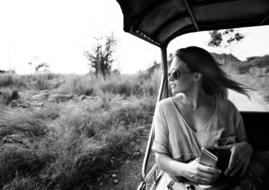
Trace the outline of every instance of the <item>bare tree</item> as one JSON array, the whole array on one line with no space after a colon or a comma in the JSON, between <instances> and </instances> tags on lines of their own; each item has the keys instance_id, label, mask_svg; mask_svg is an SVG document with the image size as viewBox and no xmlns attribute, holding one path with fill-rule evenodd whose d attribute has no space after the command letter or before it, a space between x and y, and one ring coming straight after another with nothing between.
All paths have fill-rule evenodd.
<instances>
[{"instance_id":1,"label":"bare tree","mask_svg":"<svg viewBox=\"0 0 269 190\"><path fill-rule=\"evenodd\" d=\"M42 70L44 71L48 71L49 69L49 63L44 62L36 64L34 64L31 62L28 63L28 64L34 67L36 73Z\"/></svg>"},{"instance_id":2,"label":"bare tree","mask_svg":"<svg viewBox=\"0 0 269 190\"><path fill-rule=\"evenodd\" d=\"M92 51L84 51L85 55L89 61L89 66L94 69L94 72L97 78L101 76L105 77L111 73L111 68L114 61L113 56L113 52L114 54L116 44L116 40L113 34L114 33L111 34L103 37L95 38L96 42L96 43L93 48Z\"/></svg>"}]
</instances>

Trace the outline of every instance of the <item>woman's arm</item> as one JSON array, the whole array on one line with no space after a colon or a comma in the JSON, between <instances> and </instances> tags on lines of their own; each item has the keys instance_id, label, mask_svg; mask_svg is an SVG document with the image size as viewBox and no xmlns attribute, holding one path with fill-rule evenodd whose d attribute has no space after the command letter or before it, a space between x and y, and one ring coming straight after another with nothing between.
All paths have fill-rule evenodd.
<instances>
[{"instance_id":1,"label":"woman's arm","mask_svg":"<svg viewBox=\"0 0 269 190\"><path fill-rule=\"evenodd\" d=\"M246 141L241 141L243 142L236 143L230 146L229 148L231 151L231 155L228 168L226 170L224 174L230 176L234 176L238 174L241 178L245 173L250 163L251 158L253 151L253 149L251 145Z\"/></svg>"},{"instance_id":2,"label":"woman's arm","mask_svg":"<svg viewBox=\"0 0 269 190\"><path fill-rule=\"evenodd\" d=\"M155 160L159 168L172 176L180 176L185 177L184 171L185 163L179 162L175 160L174 160L168 156L164 154L156 153L155 154Z\"/></svg>"},{"instance_id":3,"label":"woman's arm","mask_svg":"<svg viewBox=\"0 0 269 190\"><path fill-rule=\"evenodd\" d=\"M220 170L210 167L205 166L201 164L200 164L198 159L196 159L188 163L185 163L174 160L168 156L164 154L155 153L156 162L159 168L161 169L172 176L180 176L185 178L198 184L211 184L216 181L216 180L221 172Z\"/></svg>"},{"instance_id":4,"label":"woman's arm","mask_svg":"<svg viewBox=\"0 0 269 190\"><path fill-rule=\"evenodd\" d=\"M237 143L231 144L230 147L228 146L231 151L231 155L228 168L226 170L224 174L229 176L233 176L238 175L236 176L242 177L245 173L250 163L251 157L252 157L253 149L251 145L247 142L247 136L244 125L242 117L240 113L233 103L231 104L229 113L226 113L232 115L233 120L233 124L235 128L235 131Z\"/></svg>"}]
</instances>

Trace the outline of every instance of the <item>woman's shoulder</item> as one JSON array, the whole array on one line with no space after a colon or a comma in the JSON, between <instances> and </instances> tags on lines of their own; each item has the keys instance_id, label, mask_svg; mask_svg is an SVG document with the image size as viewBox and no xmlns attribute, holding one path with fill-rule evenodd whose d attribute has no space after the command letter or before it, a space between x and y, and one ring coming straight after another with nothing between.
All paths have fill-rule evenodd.
<instances>
[{"instance_id":1,"label":"woman's shoulder","mask_svg":"<svg viewBox=\"0 0 269 190\"><path fill-rule=\"evenodd\" d=\"M172 102L171 97L167 97L169 98L165 98L161 100L157 103L157 106L160 107L165 108L170 107Z\"/></svg>"},{"instance_id":2,"label":"woman's shoulder","mask_svg":"<svg viewBox=\"0 0 269 190\"><path fill-rule=\"evenodd\" d=\"M232 101L227 98L217 97L216 100L220 108L225 108L229 110L234 109L236 109L236 107Z\"/></svg>"},{"instance_id":3,"label":"woman's shoulder","mask_svg":"<svg viewBox=\"0 0 269 190\"><path fill-rule=\"evenodd\" d=\"M169 115L171 108L171 104L170 102L172 101L171 98L167 98L163 99L158 102L157 101L156 108L156 113L167 115L167 114Z\"/></svg>"}]
</instances>

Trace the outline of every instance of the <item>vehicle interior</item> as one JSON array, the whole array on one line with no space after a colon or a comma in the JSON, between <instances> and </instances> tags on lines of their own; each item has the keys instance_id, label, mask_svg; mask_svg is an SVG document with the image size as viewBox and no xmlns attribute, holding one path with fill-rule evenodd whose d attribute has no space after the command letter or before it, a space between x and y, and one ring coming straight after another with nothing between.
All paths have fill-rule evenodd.
<instances>
[{"instance_id":1,"label":"vehicle interior","mask_svg":"<svg viewBox=\"0 0 269 190\"><path fill-rule=\"evenodd\" d=\"M162 58L163 78L159 89L158 100L169 97L167 55L167 46L175 38L184 34L202 31L207 31L223 29L246 27L269 25L269 1L263 0L117 0L121 8L124 18L124 31L129 33L161 48ZM269 112L241 111L248 137L255 151L269 150L269 143L267 139L268 134ZM162 176L163 172L158 170L156 164L149 167L148 162L151 151L151 147L154 137L154 123L152 123L144 158L142 169L142 179L140 184L137 189L139 190L150 189L156 189L158 182Z\"/></svg>"}]
</instances>

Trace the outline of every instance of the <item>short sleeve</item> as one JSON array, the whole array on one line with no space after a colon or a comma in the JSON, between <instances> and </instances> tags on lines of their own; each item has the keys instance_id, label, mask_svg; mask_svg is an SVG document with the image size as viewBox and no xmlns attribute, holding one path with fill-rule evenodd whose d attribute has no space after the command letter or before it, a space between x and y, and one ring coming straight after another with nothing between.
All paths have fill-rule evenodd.
<instances>
[{"instance_id":1,"label":"short sleeve","mask_svg":"<svg viewBox=\"0 0 269 190\"><path fill-rule=\"evenodd\" d=\"M233 122L235 126L235 130L236 134L237 142L247 141L247 137L242 117L240 113L234 104L231 103L230 110L231 108L231 111L230 113L234 114L233 115Z\"/></svg>"},{"instance_id":2,"label":"short sleeve","mask_svg":"<svg viewBox=\"0 0 269 190\"><path fill-rule=\"evenodd\" d=\"M152 149L154 152L166 154L168 155L169 154L168 147L169 146L168 139L168 133L167 123L165 119L165 116L162 109L161 104L157 103L153 121L154 123L154 128L155 132L153 144Z\"/></svg>"}]
</instances>

